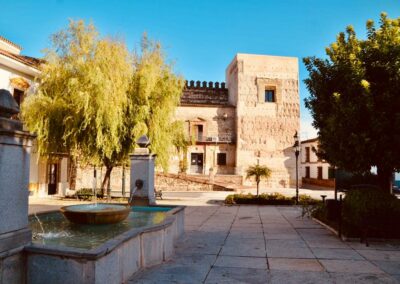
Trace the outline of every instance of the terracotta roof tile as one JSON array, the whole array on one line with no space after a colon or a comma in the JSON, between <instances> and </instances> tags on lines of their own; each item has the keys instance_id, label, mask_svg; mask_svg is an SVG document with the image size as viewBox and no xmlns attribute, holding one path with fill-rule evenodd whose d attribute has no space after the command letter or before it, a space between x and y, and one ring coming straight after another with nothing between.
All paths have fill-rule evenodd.
<instances>
[{"instance_id":1,"label":"terracotta roof tile","mask_svg":"<svg viewBox=\"0 0 400 284\"><path fill-rule=\"evenodd\" d=\"M21 50L22 50L22 47L21 46L16 44L0 35L0 40L1 40Z\"/></svg>"},{"instance_id":2,"label":"terracotta roof tile","mask_svg":"<svg viewBox=\"0 0 400 284\"><path fill-rule=\"evenodd\" d=\"M0 49L0 54L15 60L20 62L31 67L38 68L40 64L44 62L43 60L37 58L21 55L14 54L10 52Z\"/></svg>"}]
</instances>

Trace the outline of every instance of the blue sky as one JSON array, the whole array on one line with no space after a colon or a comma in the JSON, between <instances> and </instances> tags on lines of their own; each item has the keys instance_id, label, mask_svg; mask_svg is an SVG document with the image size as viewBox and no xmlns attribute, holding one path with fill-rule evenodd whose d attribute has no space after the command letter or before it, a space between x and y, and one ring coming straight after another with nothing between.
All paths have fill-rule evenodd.
<instances>
[{"instance_id":1,"label":"blue sky","mask_svg":"<svg viewBox=\"0 0 400 284\"><path fill-rule=\"evenodd\" d=\"M301 58L312 55L324 56L324 50L347 25L352 24L359 36L365 37L365 23L369 18L378 21L380 12L385 11L393 18L400 16L400 0L359 0L355 1L285 0L278 1L264 0L201 0L155 0L151 1L125 0L114 1L70 0L54 0L18 1L0 0L2 14L0 18L0 35L23 46L23 54L40 57L42 49L49 46L49 35L65 27L69 18L92 20L103 35L115 35L125 39L130 49L138 46L142 32L146 31L150 37L159 41L163 44L169 58L174 61L176 71L189 80L224 81L225 68L236 53L251 53L290 56ZM304 98L309 95L302 81L308 75L302 62L300 68L300 85L302 134L303 138L311 138L317 134L311 127L312 120L308 111L304 106Z\"/></svg>"}]
</instances>

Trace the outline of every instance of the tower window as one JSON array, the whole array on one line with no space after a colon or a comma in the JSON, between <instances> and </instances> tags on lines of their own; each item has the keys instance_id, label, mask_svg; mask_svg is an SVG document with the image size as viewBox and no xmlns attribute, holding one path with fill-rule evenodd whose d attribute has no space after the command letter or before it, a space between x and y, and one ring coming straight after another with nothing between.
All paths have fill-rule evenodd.
<instances>
[{"instance_id":1,"label":"tower window","mask_svg":"<svg viewBox=\"0 0 400 284\"><path fill-rule=\"evenodd\" d=\"M275 102L275 91L273 90L265 90L265 102Z\"/></svg>"},{"instance_id":2,"label":"tower window","mask_svg":"<svg viewBox=\"0 0 400 284\"><path fill-rule=\"evenodd\" d=\"M222 166L226 165L226 153L217 153L217 165L221 165Z\"/></svg>"}]
</instances>

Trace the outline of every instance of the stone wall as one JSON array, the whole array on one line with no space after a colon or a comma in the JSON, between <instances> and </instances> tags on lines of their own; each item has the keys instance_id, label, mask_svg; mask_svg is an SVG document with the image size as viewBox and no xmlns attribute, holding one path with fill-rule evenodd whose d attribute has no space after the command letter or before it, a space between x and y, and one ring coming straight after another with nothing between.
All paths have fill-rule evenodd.
<instances>
[{"instance_id":1,"label":"stone wall","mask_svg":"<svg viewBox=\"0 0 400 284\"><path fill-rule=\"evenodd\" d=\"M225 83L213 82L205 82L196 81L198 82L190 81L190 83L186 80L186 85L181 98L181 105L197 105L201 104L208 105L228 105L228 90L225 86Z\"/></svg>"},{"instance_id":2,"label":"stone wall","mask_svg":"<svg viewBox=\"0 0 400 284\"><path fill-rule=\"evenodd\" d=\"M248 166L258 163L269 167L273 171L271 179L267 182L270 186L279 187L295 186L295 157L292 149L295 132L299 130L299 120L298 67L298 58L255 55L237 54L226 70L226 77L230 96L229 101L236 106L237 152L236 156L237 174L243 175ZM274 102L264 102L264 93L266 89L274 89L276 98Z\"/></svg>"},{"instance_id":3,"label":"stone wall","mask_svg":"<svg viewBox=\"0 0 400 284\"><path fill-rule=\"evenodd\" d=\"M203 179L191 176L183 175L169 174L157 173L155 181L156 187L157 190L168 191L213 191L230 190L226 188L217 184L215 184Z\"/></svg>"},{"instance_id":4,"label":"stone wall","mask_svg":"<svg viewBox=\"0 0 400 284\"><path fill-rule=\"evenodd\" d=\"M335 186L335 179L323 179L311 178L307 178L303 177L302 180L302 184L305 185L314 185L318 186L329 187L334 188Z\"/></svg>"},{"instance_id":5,"label":"stone wall","mask_svg":"<svg viewBox=\"0 0 400 284\"><path fill-rule=\"evenodd\" d=\"M226 184L239 185L241 184L242 177L232 175L219 175L215 176L214 181L216 184L209 182L208 176L191 176L183 174L163 173L158 172L155 176L155 186L157 190L172 191L202 191L225 190L230 190L218 185L218 183ZM92 188L93 176L93 167L86 167L84 168L79 168L77 178L77 189L86 188ZM111 191L115 193L122 193L122 167L117 167L113 169L111 176ZM126 167L125 170L125 192L128 197L130 190L130 168ZM105 168L102 169L98 168L97 188L101 188L101 183L104 177Z\"/></svg>"}]
</instances>

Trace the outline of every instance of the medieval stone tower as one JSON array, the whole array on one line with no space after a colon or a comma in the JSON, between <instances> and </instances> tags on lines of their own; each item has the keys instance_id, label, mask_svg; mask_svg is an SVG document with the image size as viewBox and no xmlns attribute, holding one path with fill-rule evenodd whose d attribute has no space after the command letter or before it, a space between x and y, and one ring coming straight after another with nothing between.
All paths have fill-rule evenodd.
<instances>
[{"instance_id":1,"label":"medieval stone tower","mask_svg":"<svg viewBox=\"0 0 400 284\"><path fill-rule=\"evenodd\" d=\"M272 178L266 183L273 187L286 187L295 185L295 156L293 151L294 135L299 129L300 116L299 105L298 76L298 58L247 54L237 54L226 70L226 77L230 104L236 106L236 174L244 175L248 166L256 164L265 165L272 169Z\"/></svg>"}]
</instances>

